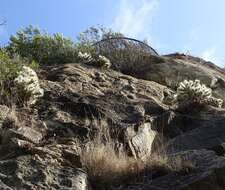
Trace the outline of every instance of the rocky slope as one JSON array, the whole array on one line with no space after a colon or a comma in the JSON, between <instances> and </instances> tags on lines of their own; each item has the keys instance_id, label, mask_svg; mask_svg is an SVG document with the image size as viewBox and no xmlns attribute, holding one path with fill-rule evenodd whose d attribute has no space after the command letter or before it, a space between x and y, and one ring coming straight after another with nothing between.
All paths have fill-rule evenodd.
<instances>
[{"instance_id":1,"label":"rocky slope","mask_svg":"<svg viewBox=\"0 0 225 190\"><path fill-rule=\"evenodd\" d=\"M199 79L213 90L214 95L225 100L225 78L224 71L212 64L194 57L176 54L162 57L154 57L146 61L146 64L140 65L139 71L130 75L109 69L103 69L76 63L41 67L39 75L41 86L44 90L44 97L39 100L35 106L23 108L11 108L1 105L0 152L0 189L75 189L80 190L95 189L90 182L90 178L83 167L81 160L82 145L86 144L90 138L99 132L99 126L93 123L97 121L106 125L118 146L124 148L130 157L143 160L147 159L155 152L166 152L169 160L189 163L180 170L154 175L154 171L150 171L140 174L141 181L129 180L121 184L109 187L112 189L131 189L136 190L141 189L170 190L206 190L225 189L225 109L208 106L198 109L191 109L187 112L181 112L171 109L167 99L168 94L173 93L178 83L184 79Z\"/></svg>"}]
</instances>

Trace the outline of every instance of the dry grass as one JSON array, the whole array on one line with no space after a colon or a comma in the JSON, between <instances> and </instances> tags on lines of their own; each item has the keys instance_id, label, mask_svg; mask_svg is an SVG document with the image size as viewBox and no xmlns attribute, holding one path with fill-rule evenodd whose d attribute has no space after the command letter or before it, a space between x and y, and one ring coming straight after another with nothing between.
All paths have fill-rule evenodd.
<instances>
[{"instance_id":1,"label":"dry grass","mask_svg":"<svg viewBox=\"0 0 225 190\"><path fill-rule=\"evenodd\" d=\"M128 157L122 147L119 148L119 143L114 140L111 136L108 127L107 122L102 118L99 123L97 120L92 121L92 126L99 128L97 133L84 148L81 155L82 163L88 174L90 183L94 189L106 189L112 185L119 184L124 181L130 176L136 173L134 170L140 166L136 166L137 162L139 164L134 158Z\"/></svg>"},{"instance_id":2,"label":"dry grass","mask_svg":"<svg viewBox=\"0 0 225 190\"><path fill-rule=\"evenodd\" d=\"M2 125L3 128L13 128L17 126L19 126L20 123L17 116L16 110L16 106L14 104L9 110L6 117L4 119Z\"/></svg>"},{"instance_id":3,"label":"dry grass","mask_svg":"<svg viewBox=\"0 0 225 190\"><path fill-rule=\"evenodd\" d=\"M116 153L114 145L110 143L102 144L94 144L94 143L86 149L83 153L82 158L83 163L88 174L90 182L95 189L104 189L105 187L109 187L109 186L118 184L124 181L130 176L133 174L135 174L134 170L137 169L136 163L137 164L136 160L129 158L124 154L126 153Z\"/></svg>"},{"instance_id":4,"label":"dry grass","mask_svg":"<svg viewBox=\"0 0 225 190\"><path fill-rule=\"evenodd\" d=\"M16 109L15 105L10 108L8 108L7 112L3 115L2 113L1 115L1 119L0 117L1 122L1 126L2 125L0 129L0 144L3 144L8 143L9 138L8 137L8 133L7 133L9 128L16 128L22 124L22 122L20 122L17 116Z\"/></svg>"},{"instance_id":5,"label":"dry grass","mask_svg":"<svg viewBox=\"0 0 225 190\"><path fill-rule=\"evenodd\" d=\"M91 142L90 146L82 152L82 163L87 172L91 185L94 190L104 190L111 189L116 186L123 184L138 183L144 183L145 179L151 180L156 178L167 174L171 172L175 172L180 174L185 175L191 172L195 167L191 160L183 160L178 157L171 160L165 155L152 154L145 160L137 159L127 156L125 151L121 152L117 152L115 148L115 144L108 142L104 144L102 143Z\"/></svg>"},{"instance_id":6,"label":"dry grass","mask_svg":"<svg viewBox=\"0 0 225 190\"><path fill-rule=\"evenodd\" d=\"M179 157L171 160L165 153L154 153L144 160L139 159L135 159L129 156L123 147L118 148L118 142L110 136L109 131L107 127L107 122L99 123L95 121L95 125L99 125L99 131L97 135L88 143L82 151L81 159L83 166L87 172L92 188L97 190L110 189L114 186L114 187L121 184L125 184L129 182L135 183L136 182L141 183L147 178L152 179L166 174L172 171L177 172L182 171L186 168L192 167L191 162L184 161Z\"/></svg>"}]
</instances>

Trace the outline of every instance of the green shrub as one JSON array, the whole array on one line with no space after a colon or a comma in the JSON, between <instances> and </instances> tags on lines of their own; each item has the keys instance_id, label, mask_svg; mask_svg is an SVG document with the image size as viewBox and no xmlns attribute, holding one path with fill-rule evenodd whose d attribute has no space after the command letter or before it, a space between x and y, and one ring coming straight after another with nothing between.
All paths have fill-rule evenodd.
<instances>
[{"instance_id":1,"label":"green shrub","mask_svg":"<svg viewBox=\"0 0 225 190\"><path fill-rule=\"evenodd\" d=\"M77 60L77 53L76 48L74 43L71 39L63 37L64 36L58 33L51 35L39 29L32 26L30 26L17 32L16 35L11 36L10 41L8 48L9 51L14 54L15 53L20 55L20 56L28 58L29 60L33 60L39 63L44 64L64 63L73 62Z\"/></svg>"},{"instance_id":2,"label":"green shrub","mask_svg":"<svg viewBox=\"0 0 225 190\"><path fill-rule=\"evenodd\" d=\"M1 48L0 51L0 63L4 62L8 62L10 59L9 55L6 50Z\"/></svg>"},{"instance_id":3,"label":"green shrub","mask_svg":"<svg viewBox=\"0 0 225 190\"><path fill-rule=\"evenodd\" d=\"M63 35L58 33L51 35L44 31L32 26L30 26L23 29L19 30L16 34L11 36L9 46L8 44L7 50L12 54L17 54L24 58L28 59L29 61L33 60L41 64L69 63L78 61L78 52L95 53L95 49L93 45L95 42L112 37L124 36L120 33L114 32L110 29L102 27L91 27L83 32L81 32L77 38L77 42L76 44L69 38L63 37Z\"/></svg>"}]
</instances>

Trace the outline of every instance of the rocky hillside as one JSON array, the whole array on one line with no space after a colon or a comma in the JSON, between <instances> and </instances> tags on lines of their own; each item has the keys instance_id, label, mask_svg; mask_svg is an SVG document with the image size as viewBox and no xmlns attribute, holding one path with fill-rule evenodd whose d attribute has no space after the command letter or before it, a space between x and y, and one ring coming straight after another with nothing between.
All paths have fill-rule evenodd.
<instances>
[{"instance_id":1,"label":"rocky hillside","mask_svg":"<svg viewBox=\"0 0 225 190\"><path fill-rule=\"evenodd\" d=\"M223 69L217 67L213 64L197 58L180 54L173 54L168 56L150 57L144 64L138 65L138 71L129 75L107 68L101 68L81 63L61 64L42 67L39 72L40 85L44 90L44 96L34 105L27 107L8 107L1 104L0 147L0 189L6 190L17 189L63 189L88 190L93 189L137 190L141 189L164 190L225 190L225 109L208 105L198 106L190 106L184 110L174 109L169 97L174 94L179 83L186 79L194 80L198 79L207 86L211 88L214 96L225 100L225 73Z\"/></svg>"}]
</instances>

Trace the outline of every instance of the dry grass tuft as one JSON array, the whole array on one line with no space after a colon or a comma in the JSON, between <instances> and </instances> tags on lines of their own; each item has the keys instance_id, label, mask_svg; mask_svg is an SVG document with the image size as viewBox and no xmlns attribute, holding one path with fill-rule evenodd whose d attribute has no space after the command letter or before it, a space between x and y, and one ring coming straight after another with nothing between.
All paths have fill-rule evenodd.
<instances>
[{"instance_id":1,"label":"dry grass tuft","mask_svg":"<svg viewBox=\"0 0 225 190\"><path fill-rule=\"evenodd\" d=\"M20 123L17 116L16 110L16 106L14 104L10 109L8 113L7 114L7 115L4 119L2 123L2 128L13 128L20 125L18 124Z\"/></svg>"},{"instance_id":2,"label":"dry grass tuft","mask_svg":"<svg viewBox=\"0 0 225 190\"><path fill-rule=\"evenodd\" d=\"M137 164L136 160L127 157L125 153L116 153L115 149L114 144L110 143L102 144L104 143L92 143L87 149L83 151L82 157L82 161L84 166L87 171L91 184L97 189L102 189L105 187L118 184L127 179L128 177L128 173L130 177L130 175L134 174L135 165Z\"/></svg>"},{"instance_id":3,"label":"dry grass tuft","mask_svg":"<svg viewBox=\"0 0 225 190\"><path fill-rule=\"evenodd\" d=\"M134 183L142 183L146 178L151 179L165 175L171 172L178 172L180 171L188 172L190 171L185 169L193 166L191 162L187 161L184 161L178 157L178 158L169 159L165 153L154 153L144 160L139 159L135 159L127 154L126 150L122 147L118 148L118 143L115 139L110 137L109 131L107 127L107 123L105 121L99 125L99 131L97 135L83 148L81 155L81 160L82 164L88 175L92 188L99 190L111 189L116 186L123 184ZM96 125L100 123L95 121Z\"/></svg>"},{"instance_id":4,"label":"dry grass tuft","mask_svg":"<svg viewBox=\"0 0 225 190\"><path fill-rule=\"evenodd\" d=\"M116 138L111 137L107 123L108 122L101 118L100 122L96 120L92 121L92 125L97 128L98 128L98 132L96 134L84 148L83 148L81 157L83 166L87 172L89 177L89 181L94 189L106 189L114 185L120 184L125 181L130 177L136 174L136 170L141 166L141 162L139 162L133 158L128 156L125 151L123 147L120 146L120 143L115 140Z\"/></svg>"}]
</instances>

